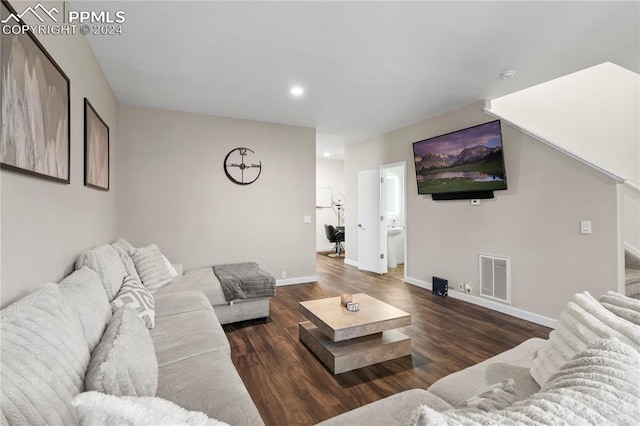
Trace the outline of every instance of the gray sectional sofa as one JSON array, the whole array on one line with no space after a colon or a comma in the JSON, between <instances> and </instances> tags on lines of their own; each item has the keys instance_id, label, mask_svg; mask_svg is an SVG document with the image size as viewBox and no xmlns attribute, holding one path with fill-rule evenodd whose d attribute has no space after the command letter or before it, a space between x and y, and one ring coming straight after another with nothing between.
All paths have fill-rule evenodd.
<instances>
[{"instance_id":1,"label":"gray sectional sofa","mask_svg":"<svg viewBox=\"0 0 640 426\"><path fill-rule=\"evenodd\" d=\"M109 304L127 274L115 246L103 245L82 254L75 265L80 268L58 285L49 284L2 310L1 349L2 393L2 424L27 424L66 425L80 422L71 400L85 390L85 376L94 350L112 316ZM263 425L258 411L231 360L229 344L211 300L218 301L222 291L201 271L176 277L174 281L153 294L155 305L155 326L149 332L155 353L155 359L148 359L149 364L157 363L157 375L150 382L158 385L154 396L171 401L188 410L202 412L212 418L233 425ZM264 310L246 309L235 310L218 306L226 323L241 318L268 315L268 300L252 304ZM130 349L132 358L143 355L134 347ZM133 377L134 385L145 378Z\"/></svg>"},{"instance_id":2,"label":"gray sectional sofa","mask_svg":"<svg viewBox=\"0 0 640 426\"><path fill-rule=\"evenodd\" d=\"M640 302L612 291L595 299L587 291L577 294L569 301L549 339L532 338L505 352L473 366L440 379L426 390L414 389L394 395L324 421L320 425L470 425L493 424L509 425L582 424L636 425L640 416Z\"/></svg>"},{"instance_id":3,"label":"gray sectional sofa","mask_svg":"<svg viewBox=\"0 0 640 426\"><path fill-rule=\"evenodd\" d=\"M513 378L518 400L524 399L541 389L529 373L534 357L546 340L537 338L532 338L509 350L478 364L447 376L437 381L426 390L422 389L413 389L399 393L332 418L319 424L324 425L405 425L410 424L412 412L421 405L426 405L435 410L443 412L460 406L473 396L482 392L492 385Z\"/></svg>"},{"instance_id":4,"label":"gray sectional sofa","mask_svg":"<svg viewBox=\"0 0 640 426\"><path fill-rule=\"evenodd\" d=\"M640 302L614 293L604 295L597 300L586 293L575 295L548 339L530 339L512 349L476 365L443 378L428 388L405 391L324 421L323 425L392 425L421 424L543 424L550 423L633 424L640 416ZM2 424L78 425L84 414L76 401L84 395L105 393L87 392L85 384L93 374L96 354L100 352L106 336L112 332L114 318L126 317L124 307L112 312L111 304L132 266L115 244L101 246L83 253L78 259L76 271L58 284L51 283L1 310L0 355ZM173 282L154 292L155 326L147 332L143 321L133 314L143 332L111 352L117 365L126 365L116 376L124 382L113 395L139 395L149 388L156 389L155 396L189 410L232 425L260 425L264 422L230 358L230 347L221 324L268 313L268 300L227 305L213 275L207 267L174 277ZM126 369L128 359L144 369L142 373ZM135 423L104 420L88 424L131 424ZM144 339L149 339L150 354L144 354ZM162 405L165 401L154 399L153 411ZM82 409L90 414L92 406ZM197 424L212 424L201 420Z\"/></svg>"}]
</instances>

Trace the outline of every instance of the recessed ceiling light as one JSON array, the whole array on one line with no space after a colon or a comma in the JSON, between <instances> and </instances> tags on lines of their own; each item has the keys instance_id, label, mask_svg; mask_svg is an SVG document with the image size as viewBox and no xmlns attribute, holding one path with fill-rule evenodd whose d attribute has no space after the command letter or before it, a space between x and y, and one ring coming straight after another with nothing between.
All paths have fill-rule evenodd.
<instances>
[{"instance_id":1,"label":"recessed ceiling light","mask_svg":"<svg viewBox=\"0 0 640 426\"><path fill-rule=\"evenodd\" d=\"M295 86L291 88L290 93L294 96L301 96L304 92L304 90L299 86Z\"/></svg>"},{"instance_id":2,"label":"recessed ceiling light","mask_svg":"<svg viewBox=\"0 0 640 426\"><path fill-rule=\"evenodd\" d=\"M324 152L324 156L326 157L330 157L331 153L330 155L330 152Z\"/></svg>"},{"instance_id":3,"label":"recessed ceiling light","mask_svg":"<svg viewBox=\"0 0 640 426\"><path fill-rule=\"evenodd\" d=\"M515 70L505 70L500 73L500 78L503 79L508 79L513 78L516 72Z\"/></svg>"}]
</instances>

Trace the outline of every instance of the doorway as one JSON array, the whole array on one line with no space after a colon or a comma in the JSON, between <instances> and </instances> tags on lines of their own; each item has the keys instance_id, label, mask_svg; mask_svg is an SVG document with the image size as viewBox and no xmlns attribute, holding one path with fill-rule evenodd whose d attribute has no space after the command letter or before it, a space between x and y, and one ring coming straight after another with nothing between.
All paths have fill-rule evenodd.
<instances>
[{"instance_id":1,"label":"doorway","mask_svg":"<svg viewBox=\"0 0 640 426\"><path fill-rule=\"evenodd\" d=\"M381 211L384 218L384 228L381 233L382 246L387 249L384 251L388 275L404 279L406 278L406 242L407 238L406 215L406 162L400 162L386 165L380 166L381 184Z\"/></svg>"},{"instance_id":2,"label":"doorway","mask_svg":"<svg viewBox=\"0 0 640 426\"><path fill-rule=\"evenodd\" d=\"M402 274L402 280L406 279L406 236L407 232L406 221L406 162L401 162L381 166L378 170L359 171L358 176L358 198L357 202L358 212L358 268L381 274L387 274L391 268L393 275Z\"/></svg>"}]
</instances>

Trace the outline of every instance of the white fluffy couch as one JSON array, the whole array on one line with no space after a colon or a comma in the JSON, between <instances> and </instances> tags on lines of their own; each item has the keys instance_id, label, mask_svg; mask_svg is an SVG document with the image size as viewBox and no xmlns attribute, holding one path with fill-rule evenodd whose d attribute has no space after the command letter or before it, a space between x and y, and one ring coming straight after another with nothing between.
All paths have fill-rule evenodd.
<instances>
[{"instance_id":1,"label":"white fluffy couch","mask_svg":"<svg viewBox=\"0 0 640 426\"><path fill-rule=\"evenodd\" d=\"M84 252L78 259L75 271L58 284L50 283L1 310L0 355L2 424L21 425L125 424L218 424L217 420L234 425L261 425L262 420L230 357L230 346L210 301L221 291L201 275L190 281L191 274L166 278L167 270L148 260L146 250L130 252L130 245L123 240ZM225 322L248 315L249 309L238 314L222 309ZM141 268L145 269L145 285L135 282ZM154 290L151 297L148 286Z\"/></svg>"},{"instance_id":2,"label":"white fluffy couch","mask_svg":"<svg viewBox=\"0 0 640 426\"><path fill-rule=\"evenodd\" d=\"M530 339L512 349L478 364L440 379L427 389L414 389L397 394L324 421L320 425L458 425L505 424L532 425L547 424L570 425L637 425L640 417L640 301L612 292L595 299L586 292L576 294L566 307L548 340L536 338Z\"/></svg>"}]
</instances>

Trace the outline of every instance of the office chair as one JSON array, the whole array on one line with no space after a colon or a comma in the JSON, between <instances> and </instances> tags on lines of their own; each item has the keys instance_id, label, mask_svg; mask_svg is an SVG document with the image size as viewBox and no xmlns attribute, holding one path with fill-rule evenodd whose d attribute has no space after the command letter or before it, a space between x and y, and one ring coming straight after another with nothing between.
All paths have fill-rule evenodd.
<instances>
[{"instance_id":1,"label":"office chair","mask_svg":"<svg viewBox=\"0 0 640 426\"><path fill-rule=\"evenodd\" d=\"M335 244L334 250L335 254L331 254L328 256L336 257L340 257L340 252L344 251L343 244L342 244L345 240L345 236L344 227L333 227L335 226L325 224L325 233L327 238L330 242Z\"/></svg>"}]
</instances>

